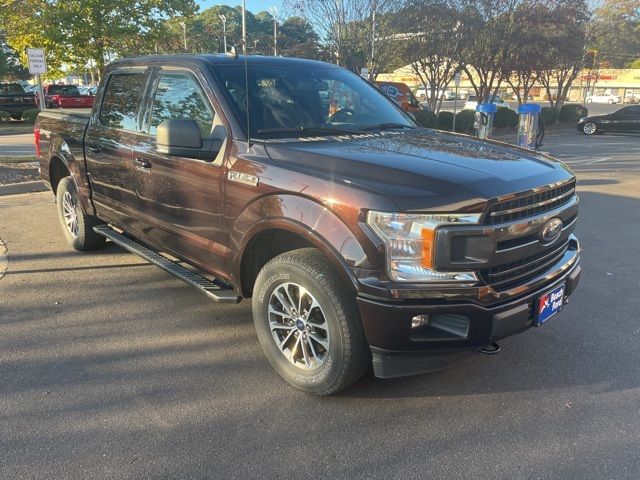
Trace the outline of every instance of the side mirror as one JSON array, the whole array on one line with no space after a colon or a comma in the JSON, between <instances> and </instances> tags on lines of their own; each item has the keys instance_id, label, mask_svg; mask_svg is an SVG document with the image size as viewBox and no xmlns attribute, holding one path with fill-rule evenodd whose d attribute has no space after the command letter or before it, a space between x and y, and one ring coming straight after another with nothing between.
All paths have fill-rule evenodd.
<instances>
[{"instance_id":1,"label":"side mirror","mask_svg":"<svg viewBox=\"0 0 640 480\"><path fill-rule=\"evenodd\" d=\"M156 136L157 140L157 149L158 153L189 158L198 158L202 157L203 151L203 142L201 132L199 126L194 120L188 119L169 119L162 122L157 128Z\"/></svg>"}]
</instances>

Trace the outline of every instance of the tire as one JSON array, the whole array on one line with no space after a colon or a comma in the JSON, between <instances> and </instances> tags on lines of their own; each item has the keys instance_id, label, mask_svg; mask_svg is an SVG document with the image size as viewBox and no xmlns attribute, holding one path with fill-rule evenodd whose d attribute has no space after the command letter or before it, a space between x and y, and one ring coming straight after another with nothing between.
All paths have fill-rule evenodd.
<instances>
[{"instance_id":1,"label":"tire","mask_svg":"<svg viewBox=\"0 0 640 480\"><path fill-rule=\"evenodd\" d=\"M101 248L105 245L106 241L105 237L99 235L93 231L93 227L102 223L96 217L85 214L79 201L78 194L75 184L71 177L68 176L61 179L57 187L56 198L59 218L66 239L69 245L74 249L80 251L89 251Z\"/></svg>"},{"instance_id":2,"label":"tire","mask_svg":"<svg viewBox=\"0 0 640 480\"><path fill-rule=\"evenodd\" d=\"M323 396L333 394L349 386L362 377L370 367L370 355L354 296L331 270L324 256L315 248L304 248L282 254L269 261L257 275L252 302L254 323L260 343L267 358L276 371L288 382L296 388L315 395ZM276 338L282 343L278 346Z\"/></svg>"},{"instance_id":3,"label":"tire","mask_svg":"<svg viewBox=\"0 0 640 480\"><path fill-rule=\"evenodd\" d=\"M608 103L611 105L615 102L611 99L607 101L609 102Z\"/></svg>"},{"instance_id":4,"label":"tire","mask_svg":"<svg viewBox=\"0 0 640 480\"><path fill-rule=\"evenodd\" d=\"M599 132L598 131L597 125L592 122L587 122L582 126L582 130L585 135L594 135Z\"/></svg>"},{"instance_id":5,"label":"tire","mask_svg":"<svg viewBox=\"0 0 640 480\"><path fill-rule=\"evenodd\" d=\"M591 99L587 99L586 102L587 103L589 104L592 103L593 100Z\"/></svg>"}]
</instances>

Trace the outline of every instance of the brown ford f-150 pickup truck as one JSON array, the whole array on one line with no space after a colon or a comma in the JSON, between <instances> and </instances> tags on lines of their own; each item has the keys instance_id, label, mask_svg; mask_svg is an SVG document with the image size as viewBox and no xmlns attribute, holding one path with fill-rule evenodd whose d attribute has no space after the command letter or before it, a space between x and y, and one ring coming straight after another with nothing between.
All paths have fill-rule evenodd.
<instances>
[{"instance_id":1,"label":"brown ford f-150 pickup truck","mask_svg":"<svg viewBox=\"0 0 640 480\"><path fill-rule=\"evenodd\" d=\"M283 378L300 389L319 395L332 394L354 382L372 367L376 376L385 378L434 371L469 353L498 351L497 340L542 324L560 310L578 283L580 248L574 233L578 211L575 176L565 165L545 155L500 143L422 128L376 88L358 76L334 65L298 59L217 55L131 57L108 65L90 116L45 110L37 119L35 133L42 176L56 196L60 220L69 245L78 250L98 249L108 240L134 252L223 303L251 297L256 332L268 360ZM330 111L322 106L332 96Z\"/></svg>"}]
</instances>

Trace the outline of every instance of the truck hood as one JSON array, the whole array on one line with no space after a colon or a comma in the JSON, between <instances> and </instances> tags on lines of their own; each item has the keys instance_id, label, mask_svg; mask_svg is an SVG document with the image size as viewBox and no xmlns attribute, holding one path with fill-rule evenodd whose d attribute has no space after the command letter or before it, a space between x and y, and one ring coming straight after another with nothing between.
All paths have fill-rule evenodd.
<instances>
[{"instance_id":1,"label":"truck hood","mask_svg":"<svg viewBox=\"0 0 640 480\"><path fill-rule=\"evenodd\" d=\"M315 138L302 142L298 140L285 140L267 144L266 149L271 158L316 175L324 175L335 181L343 181L377 191L390 197L401 211L435 210L454 211L481 208L488 199L522 191L573 178L573 173L563 164L549 157L503 143L482 141L464 135L448 134L432 130L420 129L408 131L388 131L379 133L338 137Z\"/></svg>"}]
</instances>

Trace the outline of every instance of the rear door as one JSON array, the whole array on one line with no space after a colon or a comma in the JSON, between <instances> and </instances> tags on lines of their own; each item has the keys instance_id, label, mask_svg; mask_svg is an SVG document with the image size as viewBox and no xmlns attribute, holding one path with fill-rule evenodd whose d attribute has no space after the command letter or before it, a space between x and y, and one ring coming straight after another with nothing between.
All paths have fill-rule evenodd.
<instances>
[{"instance_id":1,"label":"rear door","mask_svg":"<svg viewBox=\"0 0 640 480\"><path fill-rule=\"evenodd\" d=\"M134 172L141 218L145 233L155 242L159 242L175 254L211 272L221 271L227 252L225 245L227 237L222 218L222 192L223 168L228 127L222 116L204 76L196 69L167 67L154 72L149 102L145 110L144 127L145 135L139 139L133 153ZM156 129L162 122L171 119L192 119L199 125L203 141L203 150L201 158L190 158L159 153L156 144Z\"/></svg>"},{"instance_id":2,"label":"rear door","mask_svg":"<svg viewBox=\"0 0 640 480\"><path fill-rule=\"evenodd\" d=\"M93 203L98 211L118 224L131 228L135 223L138 201L134 186L133 163L132 148L137 144L141 134L140 125L140 116L141 104L148 79L147 67L133 68L113 70L108 76L100 107L94 111L85 136L85 155L92 192Z\"/></svg>"}]
</instances>

